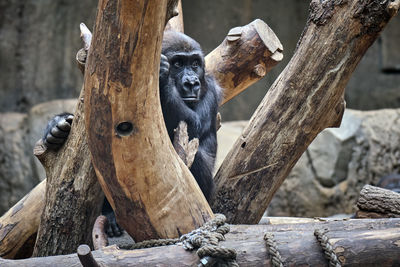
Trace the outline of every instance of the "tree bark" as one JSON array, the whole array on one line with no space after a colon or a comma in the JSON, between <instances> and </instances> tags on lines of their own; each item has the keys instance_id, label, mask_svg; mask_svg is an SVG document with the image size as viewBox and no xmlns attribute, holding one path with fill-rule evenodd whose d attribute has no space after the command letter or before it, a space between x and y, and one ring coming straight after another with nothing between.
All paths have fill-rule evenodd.
<instances>
[{"instance_id":1,"label":"tree bark","mask_svg":"<svg viewBox=\"0 0 400 267\"><path fill-rule=\"evenodd\" d=\"M137 241L161 238L175 238L204 224L213 214L197 183L189 170L177 155L169 139L163 120L159 96L158 78L162 36L165 24L167 1L150 0L139 4L134 4L126 0L115 1L109 0L100 0L93 37L97 42L91 45L85 72L85 115L88 144L97 176L105 194L115 212L118 223Z\"/></svg>"},{"instance_id":2,"label":"tree bark","mask_svg":"<svg viewBox=\"0 0 400 267\"><path fill-rule=\"evenodd\" d=\"M205 58L206 62L206 71L214 76L221 87L225 89L222 105L262 78L279 62L283 59L283 47L279 40L266 23L258 19L247 25L231 29L224 41Z\"/></svg>"},{"instance_id":3,"label":"tree bark","mask_svg":"<svg viewBox=\"0 0 400 267\"><path fill-rule=\"evenodd\" d=\"M400 219L389 219L367 220L335 221L314 223L296 224L264 225L232 225L230 233L226 234L226 240L219 243L222 247L233 248L238 251L237 260L239 266L272 266L270 260L270 253L266 247L264 237L265 233L273 233L276 247L282 258L283 266L328 266L328 262L324 257L324 253L314 234L315 229L327 229L326 236L342 266L398 266L400 257L398 246L400 235L399 227ZM134 250L130 251L117 249L114 245L92 253L96 262L101 266L195 266L200 262L196 253L186 251L179 245ZM20 267L29 266L81 266L78 257L74 255L57 256L44 258L33 258L22 260L0 260L0 265L6 267L16 266Z\"/></svg>"},{"instance_id":4,"label":"tree bark","mask_svg":"<svg viewBox=\"0 0 400 267\"><path fill-rule=\"evenodd\" d=\"M371 217L375 218L380 217L400 217L400 194L393 191L369 185L365 185L361 191L359 198L357 202L357 207L360 209L357 213L357 217L365 218L366 217Z\"/></svg>"},{"instance_id":5,"label":"tree bark","mask_svg":"<svg viewBox=\"0 0 400 267\"><path fill-rule=\"evenodd\" d=\"M399 8L399 1L354 0L344 1L322 1L312 0L309 19L293 57L284 70L271 87L247 126L226 157L215 178L217 188L215 197L211 204L214 211L224 213L230 223L257 223L261 218L273 196L301 155L317 134L327 127L339 127L345 106L343 96L345 87L351 75L361 58Z\"/></svg>"},{"instance_id":6,"label":"tree bark","mask_svg":"<svg viewBox=\"0 0 400 267\"><path fill-rule=\"evenodd\" d=\"M98 183L90 161L90 155L86 143L86 135L82 134L84 131L83 102L79 101L74 115L74 119L69 137L64 146L57 152L47 150L39 141L35 148L34 154L38 157L46 170L47 181L46 186L46 198L33 254L34 257L42 256L66 254L72 253L81 243L91 244L91 231L95 220L99 213L104 196ZM83 89L80 98L82 99L84 90Z\"/></svg>"}]
</instances>

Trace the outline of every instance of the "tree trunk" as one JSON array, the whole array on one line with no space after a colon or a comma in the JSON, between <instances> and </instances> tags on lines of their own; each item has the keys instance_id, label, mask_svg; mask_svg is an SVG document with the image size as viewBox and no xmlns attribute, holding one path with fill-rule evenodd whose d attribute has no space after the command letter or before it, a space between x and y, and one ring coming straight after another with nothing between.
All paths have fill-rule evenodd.
<instances>
[{"instance_id":1,"label":"tree trunk","mask_svg":"<svg viewBox=\"0 0 400 267\"><path fill-rule=\"evenodd\" d=\"M109 0L100 0L93 37L97 42L92 44L88 56L85 73L85 115L88 144L97 176L105 194L114 210L119 224L137 241L161 238L175 238L204 224L213 214L197 183L187 167L178 157L169 139L164 123L160 104L158 79L161 44L167 5L166 1L151 0L134 4L126 0L115 1Z\"/></svg>"},{"instance_id":2,"label":"tree trunk","mask_svg":"<svg viewBox=\"0 0 400 267\"><path fill-rule=\"evenodd\" d=\"M357 206L360 210L358 211L356 216L362 218L371 217L375 218L380 217L400 217L400 194L393 191L369 185L365 185L361 191L359 198L357 202Z\"/></svg>"},{"instance_id":3,"label":"tree trunk","mask_svg":"<svg viewBox=\"0 0 400 267\"><path fill-rule=\"evenodd\" d=\"M328 240L342 266L399 266L400 252L398 248L398 241L400 237L399 219L389 219L365 220L335 221L314 223L270 225L232 225L230 233L226 234L226 241L219 242L222 247L233 248L237 250L237 261L240 266L272 266L270 260L270 249L267 250L264 238L265 233L273 233L276 244L276 248L280 255L284 266L328 266L328 261L324 257L324 251L314 235L315 230L325 229ZM195 266L200 262L196 253L185 251L180 244L170 246L133 250L122 250L112 246L93 252L94 259L101 266ZM22 260L0 260L1 267L48 266L81 266L77 254L71 255L49 257L45 258L33 258Z\"/></svg>"},{"instance_id":4,"label":"tree trunk","mask_svg":"<svg viewBox=\"0 0 400 267\"><path fill-rule=\"evenodd\" d=\"M343 96L345 87L351 75L361 58L391 18L395 15L399 8L399 1L354 0L344 1L323 1L313 0L311 4L309 20L300 40L295 53L288 65L271 87L240 137L226 157L215 178L217 190L212 205L213 211L225 214L230 223L257 223L261 218L273 196L298 159L318 133L327 127L339 127L345 106Z\"/></svg>"},{"instance_id":5,"label":"tree trunk","mask_svg":"<svg viewBox=\"0 0 400 267\"><path fill-rule=\"evenodd\" d=\"M86 135L82 134L84 131L83 102L80 101L76 109L71 131L68 139L63 147L57 152L47 150L40 143L36 145L34 153L39 159L45 168L47 177L46 192L46 198L34 250L33 255L37 257L42 256L66 254L76 251L77 246L82 243L91 244L91 233L94 222L99 213L104 196L99 185L89 158L90 156L88 148L86 144ZM83 89L80 98L82 99L84 90ZM40 216L39 212L36 216Z\"/></svg>"}]
</instances>

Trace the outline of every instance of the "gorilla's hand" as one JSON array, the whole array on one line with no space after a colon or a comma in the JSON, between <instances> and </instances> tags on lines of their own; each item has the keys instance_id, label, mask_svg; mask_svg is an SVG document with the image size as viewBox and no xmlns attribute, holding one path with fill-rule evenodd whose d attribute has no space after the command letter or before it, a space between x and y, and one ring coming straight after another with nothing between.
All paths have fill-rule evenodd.
<instances>
[{"instance_id":1,"label":"gorilla's hand","mask_svg":"<svg viewBox=\"0 0 400 267\"><path fill-rule=\"evenodd\" d=\"M170 65L168 61L168 59L165 55L161 54L160 64L159 83L159 87L162 88L168 84L169 69Z\"/></svg>"},{"instance_id":2,"label":"gorilla's hand","mask_svg":"<svg viewBox=\"0 0 400 267\"><path fill-rule=\"evenodd\" d=\"M47 148L54 150L59 149L65 142L68 136L70 131L73 118L73 114L67 113L63 113L58 115L57 115L51 120L48 123L43 136L42 139Z\"/></svg>"}]
</instances>

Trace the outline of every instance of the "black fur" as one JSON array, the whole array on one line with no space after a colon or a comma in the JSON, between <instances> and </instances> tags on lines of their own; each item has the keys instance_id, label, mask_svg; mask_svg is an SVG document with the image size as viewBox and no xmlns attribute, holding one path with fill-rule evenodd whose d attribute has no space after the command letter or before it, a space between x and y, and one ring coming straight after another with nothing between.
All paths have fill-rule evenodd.
<instances>
[{"instance_id":1,"label":"black fur","mask_svg":"<svg viewBox=\"0 0 400 267\"><path fill-rule=\"evenodd\" d=\"M174 130L178 125L180 121L185 121L188 126L189 139L195 138L199 138L199 147L193 164L190 170L195 178L207 200L211 198L214 189L213 176L213 172L217 148L216 129L216 118L218 109L218 105L221 97L221 90L212 77L205 74L205 65L203 53L198 43L186 35L176 32L170 31L165 33L163 41L162 54L166 57L162 57L160 68L160 99L165 122L170 139L173 140ZM192 81L193 92L198 85L197 100L183 101L184 94L196 95L194 93L184 89L184 83L188 80ZM198 61L197 66L193 66L193 61ZM180 63L176 64L177 59Z\"/></svg>"},{"instance_id":2,"label":"black fur","mask_svg":"<svg viewBox=\"0 0 400 267\"><path fill-rule=\"evenodd\" d=\"M178 125L180 121L185 121L188 126L189 139L199 138L199 147L192 166L191 171L207 200L211 198L214 190L213 173L217 149L216 128L216 119L218 107L221 96L221 90L213 78L205 74L204 56L199 44L185 34L171 31L165 33L163 41L162 53L160 63L160 99L165 123L171 141L173 140L174 130ZM65 135L66 123L72 124L72 113L63 113L54 117L47 125L43 138L44 143L51 149L57 149L65 142L69 129ZM118 236L122 234L122 230L116 222L114 213L106 198L101 212L107 217L109 222L105 232L110 236Z\"/></svg>"}]
</instances>

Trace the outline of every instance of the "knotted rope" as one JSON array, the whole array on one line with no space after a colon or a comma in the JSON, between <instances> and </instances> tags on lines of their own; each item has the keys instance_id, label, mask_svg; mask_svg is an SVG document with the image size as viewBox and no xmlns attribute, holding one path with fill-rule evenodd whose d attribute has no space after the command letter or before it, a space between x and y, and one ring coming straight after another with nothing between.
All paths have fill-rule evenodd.
<instances>
[{"instance_id":1,"label":"knotted rope","mask_svg":"<svg viewBox=\"0 0 400 267\"><path fill-rule=\"evenodd\" d=\"M235 250L218 246L219 241L225 240L224 235L229 232L230 228L228 224L225 223L226 217L222 214L215 214L215 218L207 222L201 227L176 239L158 239L148 240L120 248L127 249L136 249L170 245L180 243L182 243L184 249L192 251L192 250L197 249L197 254L200 259L199 267L207 266L230 267L237 267L236 258L237 254Z\"/></svg>"}]
</instances>

